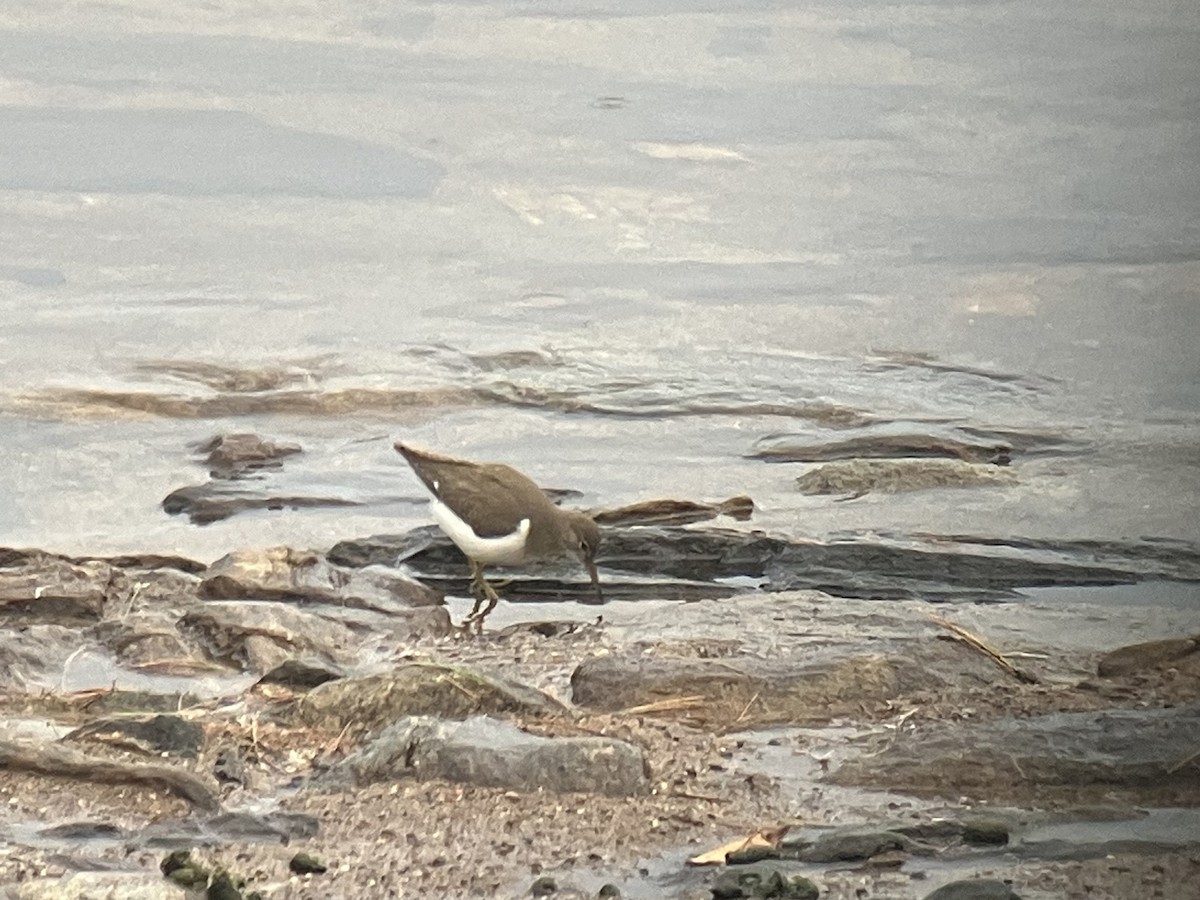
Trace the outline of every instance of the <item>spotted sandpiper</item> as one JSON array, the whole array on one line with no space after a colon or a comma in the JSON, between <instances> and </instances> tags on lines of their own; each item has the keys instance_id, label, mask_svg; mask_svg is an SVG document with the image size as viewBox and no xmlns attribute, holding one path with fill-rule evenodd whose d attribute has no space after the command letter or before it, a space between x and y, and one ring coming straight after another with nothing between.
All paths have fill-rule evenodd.
<instances>
[{"instance_id":1,"label":"spotted sandpiper","mask_svg":"<svg viewBox=\"0 0 1200 900\"><path fill-rule=\"evenodd\" d=\"M482 629L482 622L500 600L484 576L485 565L519 565L529 560L552 559L574 553L586 567L599 602L603 602L594 557L601 538L597 524L583 512L556 507L532 480L507 464L481 463L419 451L396 441L395 446L431 494L430 509L439 526L465 554L471 566L474 606L463 626Z\"/></svg>"}]
</instances>

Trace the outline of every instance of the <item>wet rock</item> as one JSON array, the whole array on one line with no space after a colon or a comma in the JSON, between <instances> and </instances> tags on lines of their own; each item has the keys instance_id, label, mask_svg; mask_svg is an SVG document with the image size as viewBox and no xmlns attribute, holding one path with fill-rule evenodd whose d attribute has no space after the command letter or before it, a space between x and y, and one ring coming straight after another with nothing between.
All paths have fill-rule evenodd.
<instances>
[{"instance_id":1,"label":"wet rock","mask_svg":"<svg viewBox=\"0 0 1200 900\"><path fill-rule=\"evenodd\" d=\"M851 494L860 495L872 492L896 493L936 488L1011 485L1017 482L1015 474L1009 469L954 460L936 459L900 459L896 460L848 460L822 464L797 478L797 485L803 493L816 495L829 494Z\"/></svg>"},{"instance_id":2,"label":"wet rock","mask_svg":"<svg viewBox=\"0 0 1200 900\"><path fill-rule=\"evenodd\" d=\"M109 649L122 664L135 667L165 660L179 661L186 660L198 661L204 657L182 637L176 626L178 615L164 612L144 611L97 624L91 632L97 642Z\"/></svg>"},{"instance_id":3,"label":"wet rock","mask_svg":"<svg viewBox=\"0 0 1200 900\"><path fill-rule=\"evenodd\" d=\"M161 861L159 867L162 874L176 884L190 890L205 888L208 883L210 874L207 869L191 859L191 851L186 849L180 849L171 852Z\"/></svg>"},{"instance_id":4,"label":"wet rock","mask_svg":"<svg viewBox=\"0 0 1200 900\"><path fill-rule=\"evenodd\" d=\"M593 513L594 521L603 526L664 525L683 525L712 519L723 514L740 521L751 519L755 505L750 497L737 496L715 504L690 501L665 499L646 501L614 509L602 510Z\"/></svg>"},{"instance_id":5,"label":"wet rock","mask_svg":"<svg viewBox=\"0 0 1200 900\"><path fill-rule=\"evenodd\" d=\"M226 519L236 514L251 510L271 510L361 506L359 502L342 498L298 495L288 496L265 494L247 482L211 481L205 484L184 486L169 493L161 502L162 509L169 515L185 514L192 524L205 525Z\"/></svg>"},{"instance_id":6,"label":"wet rock","mask_svg":"<svg viewBox=\"0 0 1200 900\"><path fill-rule=\"evenodd\" d=\"M212 770L213 775L219 782L244 785L247 783L247 771L244 757L237 748L224 748L219 751L214 759Z\"/></svg>"},{"instance_id":7,"label":"wet rock","mask_svg":"<svg viewBox=\"0 0 1200 900\"><path fill-rule=\"evenodd\" d=\"M1010 837L1010 826L1006 821L999 819L974 818L962 822L962 839L966 844L985 846L996 846L1008 844Z\"/></svg>"},{"instance_id":8,"label":"wet rock","mask_svg":"<svg viewBox=\"0 0 1200 900\"><path fill-rule=\"evenodd\" d=\"M945 885L925 896L925 900L1020 900L1020 898L1006 882L990 879L959 880Z\"/></svg>"},{"instance_id":9,"label":"wet rock","mask_svg":"<svg viewBox=\"0 0 1200 900\"><path fill-rule=\"evenodd\" d=\"M577 667L571 678L572 698L577 705L612 711L682 698L703 698L680 709L680 715L703 718L713 725L737 722L740 727L820 721L836 715L858 712L862 704L889 700L909 692L934 689L952 683L992 684L996 677L991 663L979 654L957 643L928 639L876 643L879 652L863 653L859 646L826 647L783 658L727 657L716 659L618 654L587 659Z\"/></svg>"},{"instance_id":10,"label":"wet rock","mask_svg":"<svg viewBox=\"0 0 1200 900\"><path fill-rule=\"evenodd\" d=\"M1126 675L1141 671L1174 665L1185 658L1200 654L1200 635L1187 638L1158 640L1129 645L1113 650L1100 659L1097 668L1098 674L1103 677L1112 677Z\"/></svg>"},{"instance_id":11,"label":"wet rock","mask_svg":"<svg viewBox=\"0 0 1200 900\"><path fill-rule=\"evenodd\" d=\"M278 468L282 459L303 452L299 444L275 442L252 433L234 433L214 436L207 441L192 446L202 456L213 477L228 479L236 477L246 472L264 468Z\"/></svg>"},{"instance_id":12,"label":"wet rock","mask_svg":"<svg viewBox=\"0 0 1200 900\"><path fill-rule=\"evenodd\" d=\"M791 876L785 867L773 862L763 862L747 866L739 866L725 870L715 878L711 888L712 896L718 900L739 900L745 898L784 898L786 900L816 900L820 892L813 882L800 875Z\"/></svg>"},{"instance_id":13,"label":"wet rock","mask_svg":"<svg viewBox=\"0 0 1200 900\"><path fill-rule=\"evenodd\" d=\"M198 696L188 693L160 693L148 691L126 690L113 690L97 695L88 702L87 710L94 713L110 713L174 712L195 705L200 702Z\"/></svg>"},{"instance_id":14,"label":"wet rock","mask_svg":"<svg viewBox=\"0 0 1200 900\"><path fill-rule=\"evenodd\" d=\"M1195 748L1200 745L1200 705L1156 710L1116 710L1080 713L1062 713L1019 719L1002 719L972 725L942 722L923 724L910 732L897 733L889 745L874 755L846 762L832 776L839 783L877 785L892 790L962 794L1007 802L1014 787L1034 788L1104 786L1106 790L1132 792L1136 797L1178 792L1194 794L1197 785Z\"/></svg>"},{"instance_id":15,"label":"wet rock","mask_svg":"<svg viewBox=\"0 0 1200 900\"><path fill-rule=\"evenodd\" d=\"M69 874L58 878L38 878L22 883L7 895L15 900L188 900L189 895L186 889L163 878L152 872L96 872L88 871Z\"/></svg>"},{"instance_id":16,"label":"wet rock","mask_svg":"<svg viewBox=\"0 0 1200 900\"><path fill-rule=\"evenodd\" d=\"M815 839L803 834L784 836L780 849L781 856L811 863L822 863L865 860L889 851L911 851L912 840L899 833L888 830L876 830L852 827L838 829L818 835Z\"/></svg>"},{"instance_id":17,"label":"wet rock","mask_svg":"<svg viewBox=\"0 0 1200 900\"><path fill-rule=\"evenodd\" d=\"M839 430L835 440L819 440L810 435L788 434L768 436L759 441L749 456L771 462L824 462L853 459L942 458L974 463L1007 465L1015 455L1057 455L1081 452L1085 445L1061 434L1039 431L981 429L961 426L944 426L923 422L887 422Z\"/></svg>"},{"instance_id":18,"label":"wet rock","mask_svg":"<svg viewBox=\"0 0 1200 900\"><path fill-rule=\"evenodd\" d=\"M204 730L198 723L173 715L156 715L151 717L101 719L82 726L69 733L64 740L82 741L89 740L125 748L134 748L146 753L182 756L186 758L197 758L204 742Z\"/></svg>"},{"instance_id":19,"label":"wet rock","mask_svg":"<svg viewBox=\"0 0 1200 900\"><path fill-rule=\"evenodd\" d=\"M322 874L328 871L328 867L322 863L315 857L307 853L301 852L294 855L289 861L289 870L294 873L302 875L309 874Z\"/></svg>"},{"instance_id":20,"label":"wet rock","mask_svg":"<svg viewBox=\"0 0 1200 900\"><path fill-rule=\"evenodd\" d=\"M44 838L63 841L111 840L124 839L128 833L120 826L106 822L71 822L39 830L38 835Z\"/></svg>"},{"instance_id":21,"label":"wet rock","mask_svg":"<svg viewBox=\"0 0 1200 900\"><path fill-rule=\"evenodd\" d=\"M35 686L57 685L68 660L80 647L79 628L55 624L32 624L26 626L0 629L0 687L11 687L24 689Z\"/></svg>"},{"instance_id":22,"label":"wet rock","mask_svg":"<svg viewBox=\"0 0 1200 900\"><path fill-rule=\"evenodd\" d=\"M215 599L243 599L322 602L401 615L412 608L438 605L442 603L441 595L402 573L376 568L351 569L335 565L315 553L283 547L243 550L229 554L213 563L205 574L201 590L203 596Z\"/></svg>"},{"instance_id":23,"label":"wet rock","mask_svg":"<svg viewBox=\"0 0 1200 900\"><path fill-rule=\"evenodd\" d=\"M529 734L508 723L482 716L460 721L446 721L425 715L398 721L341 764L338 769L351 775L359 784L399 777L415 777L422 780L437 779L523 792L552 791L628 796L646 792L648 785L645 757L641 749L619 740L601 737L573 737L551 738Z\"/></svg>"},{"instance_id":24,"label":"wet rock","mask_svg":"<svg viewBox=\"0 0 1200 900\"><path fill-rule=\"evenodd\" d=\"M108 604L127 595L130 589L129 580L125 573L107 563L96 560L78 563L50 554L39 553L31 555L12 566L0 567L0 619L18 620L23 624L38 622L65 624L97 621L102 618Z\"/></svg>"},{"instance_id":25,"label":"wet rock","mask_svg":"<svg viewBox=\"0 0 1200 900\"><path fill-rule=\"evenodd\" d=\"M345 676L345 670L331 664L319 664L314 662L295 659L289 659L264 674L258 684L277 684L301 690L307 690L325 683Z\"/></svg>"},{"instance_id":26,"label":"wet rock","mask_svg":"<svg viewBox=\"0 0 1200 900\"><path fill-rule=\"evenodd\" d=\"M180 628L201 643L215 660L234 663L257 672L269 672L293 658L313 657L317 668L349 663L355 658L358 639L347 627L320 615L279 602L231 602L215 601L186 613L180 621Z\"/></svg>"},{"instance_id":27,"label":"wet rock","mask_svg":"<svg viewBox=\"0 0 1200 900\"><path fill-rule=\"evenodd\" d=\"M400 664L388 672L357 678L347 678L320 685L296 701L280 715L287 719L295 719L309 726L337 733L348 727L353 735L380 730L408 716L435 715L444 718L464 718L481 714L556 715L564 712L564 707L550 696L531 687L462 667L433 663L412 662Z\"/></svg>"},{"instance_id":28,"label":"wet rock","mask_svg":"<svg viewBox=\"0 0 1200 900\"><path fill-rule=\"evenodd\" d=\"M171 847L188 847L218 843L265 843L286 845L295 840L309 840L319 832L319 822L315 817L304 814L279 812L257 813L234 811L202 817L198 816L157 822L147 826L138 834L136 843L152 848Z\"/></svg>"},{"instance_id":29,"label":"wet rock","mask_svg":"<svg viewBox=\"0 0 1200 900\"><path fill-rule=\"evenodd\" d=\"M135 764L93 757L57 744L27 744L0 740L0 768L74 780L119 784L138 784L166 790L179 796L201 809L212 811L219 809L220 804L215 792L208 783L188 771L163 765Z\"/></svg>"}]
</instances>

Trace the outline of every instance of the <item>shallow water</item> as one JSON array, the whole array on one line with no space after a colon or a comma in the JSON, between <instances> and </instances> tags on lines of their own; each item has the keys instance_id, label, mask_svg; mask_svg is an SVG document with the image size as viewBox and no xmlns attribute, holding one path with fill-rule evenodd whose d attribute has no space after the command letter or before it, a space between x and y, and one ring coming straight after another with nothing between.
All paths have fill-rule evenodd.
<instances>
[{"instance_id":1,"label":"shallow water","mask_svg":"<svg viewBox=\"0 0 1200 900\"><path fill-rule=\"evenodd\" d=\"M594 508L667 495L714 500L745 492L759 504L752 526L818 540L847 532L923 532L1033 538L1200 538L1195 499L1200 403L1200 228L1193 62L1200 39L1200 12L1172 3L1009 4L634 6L604 14L587 5L438 4L402 9L363 0L333 10L160 4L18 5L0 18L0 498L0 543L75 552L172 551L209 559L241 545L327 546L342 537L397 531L427 521L417 484L391 449L392 439L520 465L545 486L579 489ZM1015 458L1018 486L869 496L843 503L794 490L804 467L745 459L762 437L785 432L826 440L854 421L942 422L1051 433L1078 443L1080 453ZM187 445L231 429L299 442L307 452L267 478L287 492L339 496L361 507L252 513L200 528L158 507L170 490L205 479Z\"/></svg>"}]
</instances>

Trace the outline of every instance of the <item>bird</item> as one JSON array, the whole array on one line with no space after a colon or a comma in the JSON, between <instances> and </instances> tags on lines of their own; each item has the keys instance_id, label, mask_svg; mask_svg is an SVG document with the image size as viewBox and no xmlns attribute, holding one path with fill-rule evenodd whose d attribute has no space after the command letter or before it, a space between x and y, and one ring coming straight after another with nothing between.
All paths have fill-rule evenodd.
<instances>
[{"instance_id":1,"label":"bird","mask_svg":"<svg viewBox=\"0 0 1200 900\"><path fill-rule=\"evenodd\" d=\"M471 588L475 603L462 627L482 632L483 621L499 602L499 597L483 575L486 565L517 566L531 560L548 560L574 554L586 569L596 593L596 602L603 602L595 560L601 537L599 527L585 512L557 507L532 480L508 464L476 462L418 450L398 440L394 446L429 492L431 512L438 525L467 558L471 571Z\"/></svg>"}]
</instances>

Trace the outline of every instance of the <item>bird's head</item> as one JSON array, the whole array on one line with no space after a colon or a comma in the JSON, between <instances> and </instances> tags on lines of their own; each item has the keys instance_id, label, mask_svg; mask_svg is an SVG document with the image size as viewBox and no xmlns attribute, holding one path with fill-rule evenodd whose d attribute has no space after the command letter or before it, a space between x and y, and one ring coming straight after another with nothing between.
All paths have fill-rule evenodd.
<instances>
[{"instance_id":1,"label":"bird's head","mask_svg":"<svg viewBox=\"0 0 1200 900\"><path fill-rule=\"evenodd\" d=\"M604 603L599 584L595 560L601 539L599 527L591 517L581 512L569 511L568 538L570 542L570 549L581 561L587 570L596 591L597 602Z\"/></svg>"}]
</instances>

